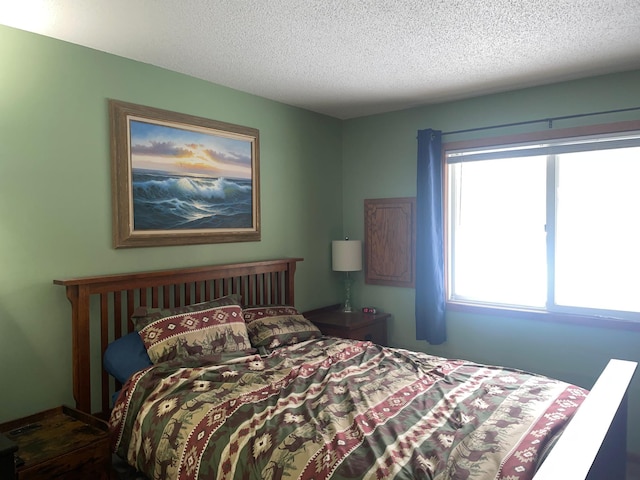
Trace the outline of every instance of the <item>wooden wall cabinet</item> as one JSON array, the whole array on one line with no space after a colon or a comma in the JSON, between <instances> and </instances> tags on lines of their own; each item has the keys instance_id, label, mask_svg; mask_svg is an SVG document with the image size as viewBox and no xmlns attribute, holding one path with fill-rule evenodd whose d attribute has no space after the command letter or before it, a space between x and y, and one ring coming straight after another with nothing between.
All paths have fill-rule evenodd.
<instances>
[{"instance_id":1,"label":"wooden wall cabinet","mask_svg":"<svg viewBox=\"0 0 640 480\"><path fill-rule=\"evenodd\" d=\"M406 287L414 288L415 284L415 220L416 202L415 197L403 197L405 198L365 199L364 203L365 221L365 283L371 284Z\"/></svg>"}]
</instances>

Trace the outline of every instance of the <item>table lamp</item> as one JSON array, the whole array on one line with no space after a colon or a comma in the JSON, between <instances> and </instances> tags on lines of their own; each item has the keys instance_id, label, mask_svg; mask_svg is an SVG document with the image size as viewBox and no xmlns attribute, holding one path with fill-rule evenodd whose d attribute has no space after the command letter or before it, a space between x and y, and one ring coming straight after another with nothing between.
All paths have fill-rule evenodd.
<instances>
[{"instance_id":1,"label":"table lamp","mask_svg":"<svg viewBox=\"0 0 640 480\"><path fill-rule=\"evenodd\" d=\"M344 240L336 240L332 241L332 271L346 272L345 281L345 303L342 311L348 313L352 312L351 303L351 277L348 273L362 270L362 243L358 240L350 240L347 236Z\"/></svg>"}]
</instances>

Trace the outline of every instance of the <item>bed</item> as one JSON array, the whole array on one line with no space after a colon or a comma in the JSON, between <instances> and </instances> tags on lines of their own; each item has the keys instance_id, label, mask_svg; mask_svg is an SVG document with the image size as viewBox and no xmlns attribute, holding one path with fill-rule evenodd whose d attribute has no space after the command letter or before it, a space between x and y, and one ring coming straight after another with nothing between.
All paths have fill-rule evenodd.
<instances>
[{"instance_id":1,"label":"bed","mask_svg":"<svg viewBox=\"0 0 640 480\"><path fill-rule=\"evenodd\" d=\"M77 409L110 419L114 451L150 478L333 478L543 479L625 479L627 390L637 364L613 358L590 390L519 370L442 358L366 342L325 337L295 308L295 270L300 257L272 260L59 280L53 283L64 286L72 307L73 392ZM136 359L114 346L136 341Z\"/></svg>"}]
</instances>

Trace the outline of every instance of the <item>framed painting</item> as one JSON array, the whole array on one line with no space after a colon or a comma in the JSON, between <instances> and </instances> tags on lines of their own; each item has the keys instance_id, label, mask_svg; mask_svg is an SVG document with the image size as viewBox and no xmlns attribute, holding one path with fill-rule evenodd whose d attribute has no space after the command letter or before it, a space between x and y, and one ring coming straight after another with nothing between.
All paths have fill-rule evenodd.
<instances>
[{"instance_id":1,"label":"framed painting","mask_svg":"<svg viewBox=\"0 0 640 480\"><path fill-rule=\"evenodd\" d=\"M259 146L259 130L252 128L115 100L109 100L111 135L113 226L113 244L115 248L255 241L260 241Z\"/></svg>"}]
</instances>

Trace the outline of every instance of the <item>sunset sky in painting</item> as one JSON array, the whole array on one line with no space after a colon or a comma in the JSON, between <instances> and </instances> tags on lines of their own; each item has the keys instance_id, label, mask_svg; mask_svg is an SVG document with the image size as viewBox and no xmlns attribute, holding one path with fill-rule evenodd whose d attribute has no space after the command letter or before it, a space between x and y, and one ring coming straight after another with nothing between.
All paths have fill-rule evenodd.
<instances>
[{"instance_id":1,"label":"sunset sky in painting","mask_svg":"<svg viewBox=\"0 0 640 480\"><path fill-rule=\"evenodd\" d=\"M161 171L167 173L181 175L192 175L247 179L251 178L251 158L252 146L250 140L236 139L175 127L140 121L131 119L130 124L132 168Z\"/></svg>"}]
</instances>

